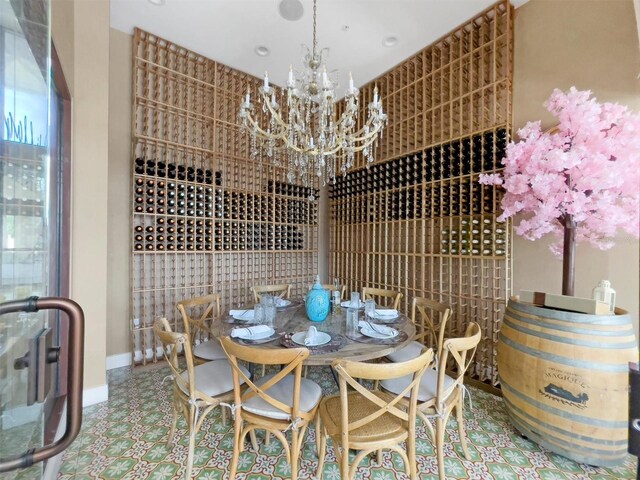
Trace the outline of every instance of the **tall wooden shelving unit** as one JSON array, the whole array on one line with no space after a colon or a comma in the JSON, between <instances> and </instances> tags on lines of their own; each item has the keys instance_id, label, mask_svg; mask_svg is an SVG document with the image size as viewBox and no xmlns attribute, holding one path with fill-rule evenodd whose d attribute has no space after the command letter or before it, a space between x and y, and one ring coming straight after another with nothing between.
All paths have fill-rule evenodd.
<instances>
[{"instance_id":1,"label":"tall wooden shelving unit","mask_svg":"<svg viewBox=\"0 0 640 480\"><path fill-rule=\"evenodd\" d=\"M310 188L288 183L284 171L271 165L268 159L250 160L250 136L240 130L238 116L239 106L248 88L256 99L260 80L194 53L136 28L133 45L132 193L131 282L130 310L131 318L131 350L135 365L156 361L161 353L150 328L156 317L167 317L174 328L181 331L182 323L177 314L176 303L183 299L215 292L221 293L223 309L252 302L249 287L256 284L291 283L293 295L300 296L306 291L318 269L317 204L306 200Z\"/></svg>"},{"instance_id":2,"label":"tall wooden shelving unit","mask_svg":"<svg viewBox=\"0 0 640 480\"><path fill-rule=\"evenodd\" d=\"M471 373L475 378L492 385L498 385L495 348L500 322L511 287L510 224L497 222L501 190L478 184L478 174L498 171L510 135L513 43L512 8L507 1L501 1L362 88L360 120L366 119L366 107L372 99L374 86L378 86L389 121L375 155L376 161L366 169L363 157L357 159L354 168L331 189L330 273L354 291L366 286L393 289L404 293L402 310L408 313L414 296L423 296L448 303L455 311L446 336L461 335L470 320L481 324L483 336Z\"/></svg>"}]
</instances>

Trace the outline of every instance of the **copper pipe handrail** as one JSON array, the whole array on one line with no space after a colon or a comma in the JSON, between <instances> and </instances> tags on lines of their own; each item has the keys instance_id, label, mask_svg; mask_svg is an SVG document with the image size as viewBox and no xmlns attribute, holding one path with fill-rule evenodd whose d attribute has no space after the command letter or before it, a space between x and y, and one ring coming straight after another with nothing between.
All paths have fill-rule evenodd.
<instances>
[{"instance_id":1,"label":"copper pipe handrail","mask_svg":"<svg viewBox=\"0 0 640 480\"><path fill-rule=\"evenodd\" d=\"M66 298L54 297L47 297L39 298L34 296L25 299L11 301L0 304L0 315L18 312L36 312L42 310L60 310L66 313L69 319L69 337L67 371L68 391L67 397L66 428L64 435L56 441L46 446L31 449L21 454L5 458L0 458L0 473L20 468L27 468L34 464L55 456L65 450L76 438L81 428L82 420L83 366L84 360L84 314L82 308L74 301Z\"/></svg>"}]
</instances>

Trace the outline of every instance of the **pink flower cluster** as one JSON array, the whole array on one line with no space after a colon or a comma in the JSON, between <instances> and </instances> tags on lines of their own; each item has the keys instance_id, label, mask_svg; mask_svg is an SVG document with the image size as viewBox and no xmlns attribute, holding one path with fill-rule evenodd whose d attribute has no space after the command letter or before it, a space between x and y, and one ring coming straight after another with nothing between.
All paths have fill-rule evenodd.
<instances>
[{"instance_id":1,"label":"pink flower cluster","mask_svg":"<svg viewBox=\"0 0 640 480\"><path fill-rule=\"evenodd\" d=\"M576 241L585 241L603 250L613 247L612 239L620 228L636 237L640 237L640 116L617 104L596 102L589 91L579 91L572 87L566 94L556 88L544 106L559 119L559 124L553 132L542 132L539 122L530 122L518 132L521 142L509 144L503 161L504 171L502 175L481 175L479 183L502 185L506 191L501 204L503 211L501 221L520 213L530 214L516 226L516 233L532 241L550 233L557 238L550 248L557 256L562 254L564 221L573 221L576 226Z\"/></svg>"}]
</instances>

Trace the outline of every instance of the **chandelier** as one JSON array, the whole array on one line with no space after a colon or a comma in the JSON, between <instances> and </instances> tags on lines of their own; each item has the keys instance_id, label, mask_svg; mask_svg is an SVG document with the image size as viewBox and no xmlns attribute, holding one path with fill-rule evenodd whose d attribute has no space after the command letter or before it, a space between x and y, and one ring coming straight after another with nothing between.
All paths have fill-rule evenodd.
<instances>
[{"instance_id":1,"label":"chandelier","mask_svg":"<svg viewBox=\"0 0 640 480\"><path fill-rule=\"evenodd\" d=\"M354 164L355 153L362 152L368 166L374 159L373 155L378 139L387 121L376 85L372 102L367 106L368 118L364 125L358 129L359 90L355 87L350 73L348 88L345 93L343 111L339 118L335 92L337 81L327 72L323 57L327 49L318 51L316 24L316 0L313 0L313 41L311 51L307 48L302 72L290 68L286 85L286 105L281 106L278 101L284 102L285 92L270 86L267 72L259 92L266 124L260 125L248 91L239 112L243 131L249 132L251 136L250 154L252 159L267 156L275 166L286 168L288 181L292 183L298 178L305 187L315 185L314 176L325 186L329 183L334 184L337 174L344 175ZM309 200L315 200L312 193Z\"/></svg>"}]
</instances>

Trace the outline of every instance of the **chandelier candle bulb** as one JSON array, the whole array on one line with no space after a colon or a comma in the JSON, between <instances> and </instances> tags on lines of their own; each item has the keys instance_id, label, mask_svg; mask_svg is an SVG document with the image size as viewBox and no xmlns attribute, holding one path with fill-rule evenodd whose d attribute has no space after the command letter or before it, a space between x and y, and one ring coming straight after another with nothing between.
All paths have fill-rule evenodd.
<instances>
[{"instance_id":1,"label":"chandelier candle bulb","mask_svg":"<svg viewBox=\"0 0 640 480\"><path fill-rule=\"evenodd\" d=\"M268 73L269 72L265 71L264 84L264 90L267 91L269 90L269 84Z\"/></svg>"},{"instance_id":2,"label":"chandelier candle bulb","mask_svg":"<svg viewBox=\"0 0 640 480\"><path fill-rule=\"evenodd\" d=\"M323 71L322 75L323 83L323 88L328 89L332 88L328 78L326 70L326 66L323 66Z\"/></svg>"}]
</instances>

